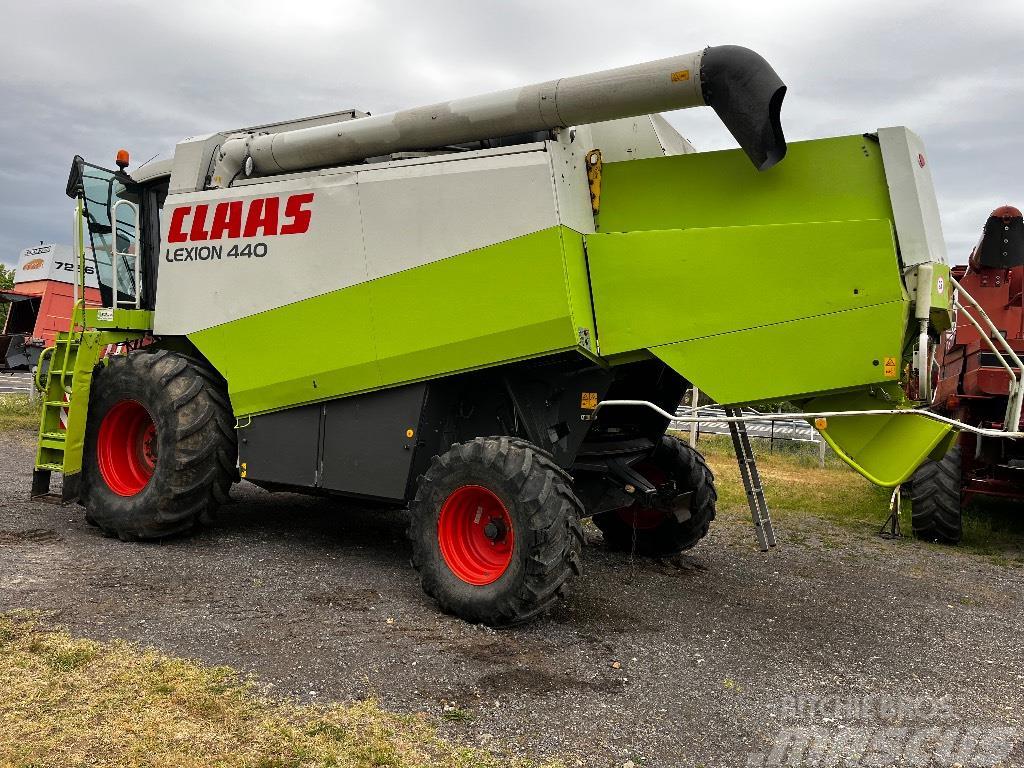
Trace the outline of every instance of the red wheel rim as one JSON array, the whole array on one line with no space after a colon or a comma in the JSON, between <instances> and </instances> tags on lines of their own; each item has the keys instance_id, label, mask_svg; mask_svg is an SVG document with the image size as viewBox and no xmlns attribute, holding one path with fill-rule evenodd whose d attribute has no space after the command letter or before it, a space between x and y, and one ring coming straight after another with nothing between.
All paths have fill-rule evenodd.
<instances>
[{"instance_id":1,"label":"red wheel rim","mask_svg":"<svg viewBox=\"0 0 1024 768\"><path fill-rule=\"evenodd\" d=\"M652 530L658 528L665 519L666 511L656 508L643 506L638 501L629 506L620 508L615 511L620 520L628 526L640 531ZM651 462L645 460L632 468L654 485L661 486L667 482L667 475L657 466Z\"/></svg>"},{"instance_id":2,"label":"red wheel rim","mask_svg":"<svg viewBox=\"0 0 1024 768\"><path fill-rule=\"evenodd\" d=\"M134 496L145 488L153 474L157 459L156 426L148 411L139 402L132 400L122 400L114 405L107 413L101 422L97 439L97 458L101 476L112 491L121 496Z\"/></svg>"},{"instance_id":3,"label":"red wheel rim","mask_svg":"<svg viewBox=\"0 0 1024 768\"><path fill-rule=\"evenodd\" d=\"M472 485L458 488L451 493L442 505L438 521L438 536L441 553L450 570L464 582L479 586L493 583L506 571L511 561L514 547L514 532L511 518L504 504L493 492L481 486Z\"/></svg>"}]
</instances>

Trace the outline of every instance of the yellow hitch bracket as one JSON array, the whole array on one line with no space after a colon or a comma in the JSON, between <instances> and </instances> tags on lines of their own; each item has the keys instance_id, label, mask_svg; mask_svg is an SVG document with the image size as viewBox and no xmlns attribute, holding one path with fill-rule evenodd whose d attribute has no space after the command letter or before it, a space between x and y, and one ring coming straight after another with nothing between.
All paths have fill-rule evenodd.
<instances>
[{"instance_id":1,"label":"yellow hitch bracket","mask_svg":"<svg viewBox=\"0 0 1024 768\"><path fill-rule=\"evenodd\" d=\"M598 149L594 149L587 153L586 158L587 175L589 183L590 194L593 214L598 215L600 206L602 166L602 152Z\"/></svg>"}]
</instances>

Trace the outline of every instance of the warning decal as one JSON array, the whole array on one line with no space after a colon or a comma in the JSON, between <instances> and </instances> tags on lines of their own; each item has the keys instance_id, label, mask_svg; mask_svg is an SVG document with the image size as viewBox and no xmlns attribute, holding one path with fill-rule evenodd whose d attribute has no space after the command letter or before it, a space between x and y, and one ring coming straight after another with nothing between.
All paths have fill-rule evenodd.
<instances>
[{"instance_id":1,"label":"warning decal","mask_svg":"<svg viewBox=\"0 0 1024 768\"><path fill-rule=\"evenodd\" d=\"M897 358L889 356L884 359L884 376L887 378L896 378L898 375L898 369Z\"/></svg>"},{"instance_id":2,"label":"warning decal","mask_svg":"<svg viewBox=\"0 0 1024 768\"><path fill-rule=\"evenodd\" d=\"M598 394L595 392L583 392L581 396L581 409L586 410L594 410L597 408L598 400Z\"/></svg>"}]
</instances>

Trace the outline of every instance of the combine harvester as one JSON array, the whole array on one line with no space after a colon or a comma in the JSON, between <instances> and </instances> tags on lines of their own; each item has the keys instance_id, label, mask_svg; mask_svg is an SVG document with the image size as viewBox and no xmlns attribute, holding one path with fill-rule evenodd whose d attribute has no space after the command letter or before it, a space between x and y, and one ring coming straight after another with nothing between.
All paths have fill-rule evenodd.
<instances>
[{"instance_id":1,"label":"combine harvester","mask_svg":"<svg viewBox=\"0 0 1024 768\"><path fill-rule=\"evenodd\" d=\"M953 267L952 274L963 294L956 306L955 325L946 334L933 368L936 380L933 404L935 411L988 430L988 434L964 430L957 442L941 459L926 461L913 475L911 487L913 529L917 537L954 544L962 537L962 508L975 496L995 497L1018 503L1024 502L1024 443L1006 438L996 430L1022 428L1022 379L1024 348L1024 220L1019 209L1005 205L992 212L966 265Z\"/></svg>"},{"instance_id":2,"label":"combine harvester","mask_svg":"<svg viewBox=\"0 0 1024 768\"><path fill-rule=\"evenodd\" d=\"M544 612L581 570L581 517L592 516L610 544L656 555L680 552L704 537L716 511L712 474L696 450L664 432L690 382L727 406L774 399L796 402L848 464L882 486L902 483L925 458L942 456L955 436L949 419L913 411L900 382L905 362L950 326L948 269L929 170L918 138L903 128L786 145L779 120L785 86L763 58L744 48L725 46L643 64L373 117L352 111L183 140L170 158L127 173L128 153L119 153L117 172L74 159L67 191L78 203L79 262L89 240L98 270L103 309L79 311L52 351L32 493L48 495L51 471L64 472L63 500L79 498L96 526L127 541L187 533L214 512L238 475L264 488L329 494L409 508L413 561L424 589L445 609L476 623L513 624ZM698 154L656 113L706 105L713 108L742 149ZM775 543L741 416L733 412L734 437L761 547ZM127 343L128 353L102 356L115 343Z\"/></svg>"},{"instance_id":3,"label":"combine harvester","mask_svg":"<svg viewBox=\"0 0 1024 768\"><path fill-rule=\"evenodd\" d=\"M75 300L75 288L78 264L71 247L64 245L42 244L22 250L15 272L12 289L0 291L0 302L10 303L8 315L0 336L0 369L34 369L44 348L55 343L57 334L68 329ZM91 306L100 306L100 296L90 253L87 260L84 291L85 302Z\"/></svg>"}]
</instances>

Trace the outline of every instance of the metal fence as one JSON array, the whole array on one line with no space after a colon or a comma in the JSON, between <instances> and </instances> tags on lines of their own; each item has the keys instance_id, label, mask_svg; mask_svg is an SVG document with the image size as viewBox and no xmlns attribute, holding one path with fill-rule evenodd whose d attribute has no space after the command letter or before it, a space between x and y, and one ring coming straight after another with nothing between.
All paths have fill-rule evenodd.
<instances>
[{"instance_id":1,"label":"metal fence","mask_svg":"<svg viewBox=\"0 0 1024 768\"><path fill-rule=\"evenodd\" d=\"M27 371L0 371L0 395L5 394L18 394L29 396L33 395L33 386L31 373Z\"/></svg>"},{"instance_id":2,"label":"metal fence","mask_svg":"<svg viewBox=\"0 0 1024 768\"><path fill-rule=\"evenodd\" d=\"M770 450L777 441L815 444L818 448L819 465L824 466L827 445L817 430L807 422L800 420L777 420L786 418L784 413L769 414L746 408L741 410L743 416L763 416L763 419L754 419L745 422L747 433L750 438L759 438L769 441ZM691 433L692 438L699 440L700 434L717 435L730 435L729 423L717 420L725 417L724 409L717 406L700 406L695 412L691 406L680 405L675 412L677 416L688 420L671 421L670 429ZM695 415L700 419L695 423L689 420Z\"/></svg>"}]
</instances>

